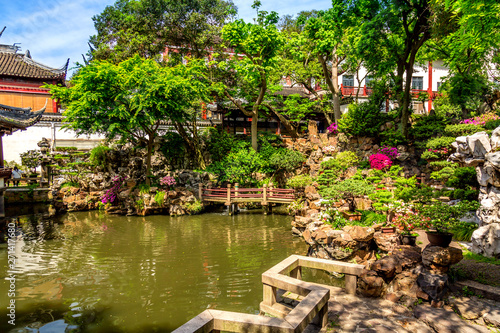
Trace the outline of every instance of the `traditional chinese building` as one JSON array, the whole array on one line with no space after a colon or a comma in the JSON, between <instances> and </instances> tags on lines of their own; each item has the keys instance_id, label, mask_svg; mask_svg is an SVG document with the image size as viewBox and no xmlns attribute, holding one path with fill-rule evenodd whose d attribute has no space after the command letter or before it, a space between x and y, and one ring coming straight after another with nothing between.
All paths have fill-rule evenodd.
<instances>
[{"instance_id":1,"label":"traditional chinese building","mask_svg":"<svg viewBox=\"0 0 500 333\"><path fill-rule=\"evenodd\" d=\"M20 53L18 46L6 45L0 44L0 104L21 108L30 108L34 110L41 109L45 105L47 98L49 102L46 107L46 113L56 113L60 112L60 106L56 101L52 100L48 89L42 87L45 83L52 84L65 84L66 75L69 62L69 58L64 66L58 69L52 68L37 62L31 58L30 52Z\"/></svg>"}]
</instances>

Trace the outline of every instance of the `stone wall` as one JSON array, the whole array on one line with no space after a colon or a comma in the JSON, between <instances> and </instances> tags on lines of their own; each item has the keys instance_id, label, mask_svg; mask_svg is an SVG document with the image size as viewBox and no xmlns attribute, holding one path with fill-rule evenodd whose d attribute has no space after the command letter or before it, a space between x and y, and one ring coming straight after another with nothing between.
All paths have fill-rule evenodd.
<instances>
[{"instance_id":1,"label":"stone wall","mask_svg":"<svg viewBox=\"0 0 500 333\"><path fill-rule=\"evenodd\" d=\"M479 228L472 234L472 251L490 257L500 258L500 146L500 126L492 132L491 139L486 132L481 132L465 137L458 137L453 145L457 152L450 156L449 160L457 162L462 166L471 166L476 168L477 174L477 179L480 186L479 201L481 206L476 213L480 221Z\"/></svg>"},{"instance_id":2,"label":"stone wall","mask_svg":"<svg viewBox=\"0 0 500 333\"><path fill-rule=\"evenodd\" d=\"M49 189L39 189L17 188L7 188L4 193L5 203L9 205L12 204L40 203L47 202L52 199L51 194Z\"/></svg>"}]
</instances>

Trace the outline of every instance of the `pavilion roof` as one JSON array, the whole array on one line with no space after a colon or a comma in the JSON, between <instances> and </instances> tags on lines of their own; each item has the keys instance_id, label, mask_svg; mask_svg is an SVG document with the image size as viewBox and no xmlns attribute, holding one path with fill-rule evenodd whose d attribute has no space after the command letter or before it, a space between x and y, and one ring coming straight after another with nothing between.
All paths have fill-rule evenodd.
<instances>
[{"instance_id":1,"label":"pavilion roof","mask_svg":"<svg viewBox=\"0 0 500 333\"><path fill-rule=\"evenodd\" d=\"M21 108L8 106L0 104L0 133L13 134L11 133L19 129L23 130L30 126L36 124L41 118L44 112L45 112L46 106L39 110L31 113L31 108Z\"/></svg>"},{"instance_id":2,"label":"pavilion roof","mask_svg":"<svg viewBox=\"0 0 500 333\"><path fill-rule=\"evenodd\" d=\"M58 69L52 68L44 65L33 60L29 52L21 53L12 52L12 50L0 48L0 75L15 77L43 79L57 79L64 80L65 78L69 62L69 58L65 65Z\"/></svg>"}]
</instances>

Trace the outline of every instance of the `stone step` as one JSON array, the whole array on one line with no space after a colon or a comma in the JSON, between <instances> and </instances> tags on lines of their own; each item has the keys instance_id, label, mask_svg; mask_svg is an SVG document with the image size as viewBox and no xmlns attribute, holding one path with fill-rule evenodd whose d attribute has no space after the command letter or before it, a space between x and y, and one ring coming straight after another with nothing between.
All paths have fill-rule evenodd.
<instances>
[{"instance_id":1,"label":"stone step","mask_svg":"<svg viewBox=\"0 0 500 333\"><path fill-rule=\"evenodd\" d=\"M463 281L458 281L453 284L461 290L465 287L471 292L475 294L475 295L479 295L485 298L490 299L497 301L500 301L500 288L492 286L486 285L474 281L468 280Z\"/></svg>"}]
</instances>

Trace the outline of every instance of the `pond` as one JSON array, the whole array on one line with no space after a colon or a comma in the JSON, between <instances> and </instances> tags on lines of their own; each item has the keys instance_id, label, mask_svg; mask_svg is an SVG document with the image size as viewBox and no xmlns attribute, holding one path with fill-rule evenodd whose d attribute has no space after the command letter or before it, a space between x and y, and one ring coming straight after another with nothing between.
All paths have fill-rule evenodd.
<instances>
[{"instance_id":1,"label":"pond","mask_svg":"<svg viewBox=\"0 0 500 333\"><path fill-rule=\"evenodd\" d=\"M290 217L282 215L263 215L260 210L250 210L234 216L228 216L221 213L210 213L194 216L174 217L162 216L130 217L105 215L95 211L72 213L61 216L61 221L41 220L34 218L20 218L15 221L26 237L18 237L15 247L17 262L15 270L8 270L6 243L0 249L0 273L3 278L0 287L0 332L170 332L207 308L257 314L262 297L262 273L291 254L306 254L307 247L303 240L291 236ZM7 314L9 283L5 278L11 274L15 275L16 327L7 323Z\"/></svg>"}]
</instances>

